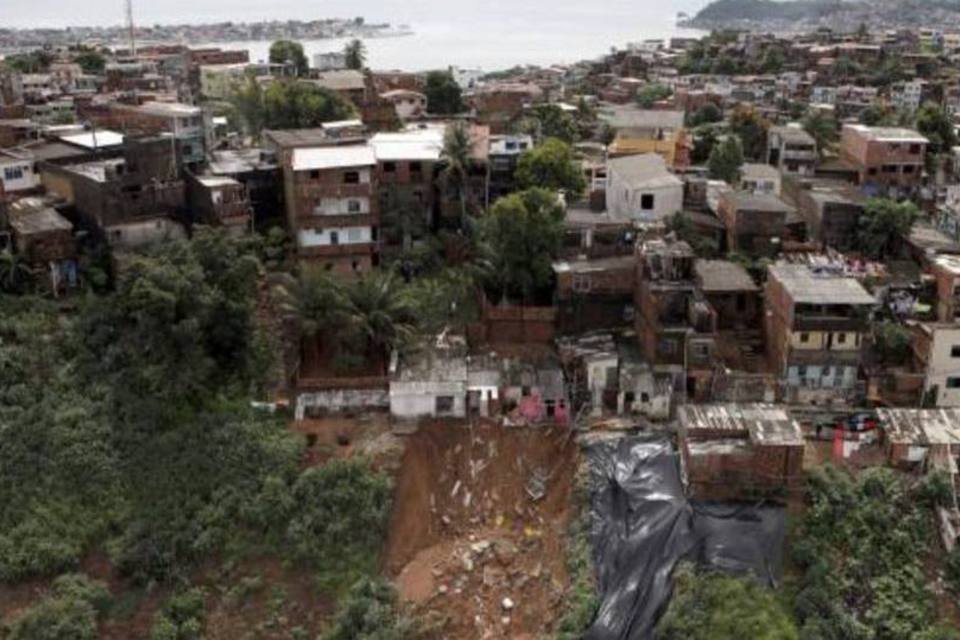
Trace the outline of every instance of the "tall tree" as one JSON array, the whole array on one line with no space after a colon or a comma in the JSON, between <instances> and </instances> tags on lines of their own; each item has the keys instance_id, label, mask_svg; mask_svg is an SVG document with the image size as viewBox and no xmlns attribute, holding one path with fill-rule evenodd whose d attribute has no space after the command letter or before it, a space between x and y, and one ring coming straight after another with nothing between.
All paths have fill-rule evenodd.
<instances>
[{"instance_id":1,"label":"tall tree","mask_svg":"<svg viewBox=\"0 0 960 640\"><path fill-rule=\"evenodd\" d=\"M461 89L449 71L432 71L427 74L424 92L427 98L427 108L430 113L441 115L450 115L462 112L464 108Z\"/></svg>"},{"instance_id":2,"label":"tall tree","mask_svg":"<svg viewBox=\"0 0 960 640\"><path fill-rule=\"evenodd\" d=\"M564 111L558 106L553 104L539 105L530 110L528 115L519 122L517 127L521 132L530 134L538 142L546 138L556 138L572 144L578 138L579 128L576 120L571 114Z\"/></svg>"},{"instance_id":3,"label":"tall tree","mask_svg":"<svg viewBox=\"0 0 960 640\"><path fill-rule=\"evenodd\" d=\"M559 139L549 138L541 145L523 153L519 158L516 171L516 180L521 189L536 188L563 190L572 196L577 196L586 188L586 180L578 164L575 160L571 146Z\"/></svg>"},{"instance_id":4,"label":"tall tree","mask_svg":"<svg viewBox=\"0 0 960 640\"><path fill-rule=\"evenodd\" d=\"M269 62L276 64L292 64L298 75L306 75L309 65L301 43L289 40L279 40L272 43L269 50Z\"/></svg>"},{"instance_id":5,"label":"tall tree","mask_svg":"<svg viewBox=\"0 0 960 640\"><path fill-rule=\"evenodd\" d=\"M231 97L231 102L247 133L253 136L258 136L265 127L266 115L264 97L264 92L260 83L253 73L247 75Z\"/></svg>"},{"instance_id":6,"label":"tall tree","mask_svg":"<svg viewBox=\"0 0 960 640\"><path fill-rule=\"evenodd\" d=\"M933 154L940 154L948 152L957 144L957 137L954 123L951 117L939 106L933 103L926 103L916 112L916 129L930 140L928 151Z\"/></svg>"},{"instance_id":7,"label":"tall tree","mask_svg":"<svg viewBox=\"0 0 960 640\"><path fill-rule=\"evenodd\" d=\"M363 70L365 67L367 53L365 44L359 39L354 39L345 45L344 50L345 62L348 69L359 70Z\"/></svg>"},{"instance_id":8,"label":"tall tree","mask_svg":"<svg viewBox=\"0 0 960 640\"><path fill-rule=\"evenodd\" d=\"M442 158L444 165L441 176L444 183L455 192L460 205L460 222L461 228L465 228L467 223L467 196L470 168L473 161L473 145L468 126L462 122L457 122L446 129L444 140Z\"/></svg>"},{"instance_id":9,"label":"tall tree","mask_svg":"<svg viewBox=\"0 0 960 640\"><path fill-rule=\"evenodd\" d=\"M821 154L825 154L839 138L838 128L835 119L821 111L817 110L811 110L803 120L803 129L814 139Z\"/></svg>"},{"instance_id":10,"label":"tall tree","mask_svg":"<svg viewBox=\"0 0 960 640\"><path fill-rule=\"evenodd\" d=\"M251 129L258 120L264 127L274 129L307 128L318 126L324 122L346 119L355 115L354 107L334 92L323 88L289 79L273 81L262 94L262 113L257 110L257 92L251 88L244 95L243 102L250 110L252 117L247 121Z\"/></svg>"},{"instance_id":11,"label":"tall tree","mask_svg":"<svg viewBox=\"0 0 960 640\"><path fill-rule=\"evenodd\" d=\"M741 168L744 162L744 155L739 138L729 134L723 141L713 147L708 160L709 175L712 179L723 180L730 184L734 185L740 180Z\"/></svg>"},{"instance_id":12,"label":"tall tree","mask_svg":"<svg viewBox=\"0 0 960 640\"><path fill-rule=\"evenodd\" d=\"M74 62L79 65L85 74L96 75L103 73L106 65L106 58L98 51L92 49L88 49L77 54L74 58Z\"/></svg>"},{"instance_id":13,"label":"tall tree","mask_svg":"<svg viewBox=\"0 0 960 640\"><path fill-rule=\"evenodd\" d=\"M381 363L385 363L391 351L407 344L416 336L416 324L408 298L404 295L400 280L391 272L378 271L366 275L353 283L346 290L348 302L348 323L354 335L362 340L366 347L368 358L379 358Z\"/></svg>"},{"instance_id":14,"label":"tall tree","mask_svg":"<svg viewBox=\"0 0 960 640\"><path fill-rule=\"evenodd\" d=\"M539 293L549 289L553 275L552 265L561 247L563 230L564 210L554 192L543 189L529 189L499 199L481 222L481 238L490 245L493 255L494 272L498 279L494 288L507 295L519 299L526 303Z\"/></svg>"},{"instance_id":15,"label":"tall tree","mask_svg":"<svg viewBox=\"0 0 960 640\"><path fill-rule=\"evenodd\" d=\"M875 198L868 200L858 223L857 234L858 247L869 258L880 260L892 257L898 241L907 236L919 215L919 210L916 205L908 201L899 203L890 199Z\"/></svg>"},{"instance_id":16,"label":"tall tree","mask_svg":"<svg viewBox=\"0 0 960 640\"><path fill-rule=\"evenodd\" d=\"M769 124L758 111L750 107L737 107L730 116L730 130L740 138L744 155L748 159L757 160L763 158L766 152L767 130Z\"/></svg>"}]
</instances>

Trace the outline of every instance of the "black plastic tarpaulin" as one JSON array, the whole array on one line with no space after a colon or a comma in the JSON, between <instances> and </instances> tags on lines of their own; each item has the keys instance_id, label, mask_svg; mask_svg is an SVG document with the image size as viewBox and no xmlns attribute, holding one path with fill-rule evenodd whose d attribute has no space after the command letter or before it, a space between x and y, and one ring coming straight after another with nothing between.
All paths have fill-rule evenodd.
<instances>
[{"instance_id":1,"label":"black plastic tarpaulin","mask_svg":"<svg viewBox=\"0 0 960 640\"><path fill-rule=\"evenodd\" d=\"M751 574L771 584L781 577L784 512L781 507L691 502L684 496L678 456L667 438L625 437L616 440L593 443L587 450L592 482L591 533L601 604L594 622L585 636L586 640L647 640L652 637L655 624L668 603L672 588L671 575L678 561L687 559L709 568L730 573Z\"/></svg>"}]
</instances>

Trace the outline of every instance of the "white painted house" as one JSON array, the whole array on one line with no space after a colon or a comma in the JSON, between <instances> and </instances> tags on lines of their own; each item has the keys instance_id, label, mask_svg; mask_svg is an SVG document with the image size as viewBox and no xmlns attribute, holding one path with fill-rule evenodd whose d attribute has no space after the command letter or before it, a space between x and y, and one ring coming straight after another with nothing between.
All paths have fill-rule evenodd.
<instances>
[{"instance_id":1,"label":"white painted house","mask_svg":"<svg viewBox=\"0 0 960 640\"><path fill-rule=\"evenodd\" d=\"M11 151L5 150L0 153L0 184L4 193L11 193L30 190L40 185L39 176L34 170L34 162L33 157L27 154L21 154Z\"/></svg>"},{"instance_id":2,"label":"white painted house","mask_svg":"<svg viewBox=\"0 0 960 640\"><path fill-rule=\"evenodd\" d=\"M683 183L681 179L669 172L662 157L656 154L643 154L612 159L607 162L607 181L606 198L608 211L613 214L626 217L636 222L652 223L662 221L683 209Z\"/></svg>"}]
</instances>

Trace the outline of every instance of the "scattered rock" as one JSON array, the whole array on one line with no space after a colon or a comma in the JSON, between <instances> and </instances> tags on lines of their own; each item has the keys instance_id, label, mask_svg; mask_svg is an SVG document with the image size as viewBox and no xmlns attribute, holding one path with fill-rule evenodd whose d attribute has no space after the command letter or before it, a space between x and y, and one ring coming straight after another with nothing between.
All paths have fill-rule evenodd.
<instances>
[{"instance_id":1,"label":"scattered rock","mask_svg":"<svg viewBox=\"0 0 960 640\"><path fill-rule=\"evenodd\" d=\"M505 597L501 602L502 607L505 611L509 611L513 609L515 605L514 601L510 597Z\"/></svg>"}]
</instances>

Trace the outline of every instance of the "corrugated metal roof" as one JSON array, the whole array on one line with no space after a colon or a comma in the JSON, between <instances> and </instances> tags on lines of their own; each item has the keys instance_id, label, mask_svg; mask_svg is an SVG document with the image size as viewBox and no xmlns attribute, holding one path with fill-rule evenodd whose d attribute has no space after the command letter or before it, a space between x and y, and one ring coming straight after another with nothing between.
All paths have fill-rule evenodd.
<instances>
[{"instance_id":1,"label":"corrugated metal roof","mask_svg":"<svg viewBox=\"0 0 960 640\"><path fill-rule=\"evenodd\" d=\"M920 445L960 445L960 409L878 409L881 427L885 430L887 438L894 443Z\"/></svg>"},{"instance_id":2,"label":"corrugated metal roof","mask_svg":"<svg viewBox=\"0 0 960 640\"><path fill-rule=\"evenodd\" d=\"M769 267L769 277L781 283L795 303L810 304L827 304L872 305L878 302L856 279L849 277L839 277L829 274L816 272L804 264L777 264Z\"/></svg>"},{"instance_id":3,"label":"corrugated metal roof","mask_svg":"<svg viewBox=\"0 0 960 640\"><path fill-rule=\"evenodd\" d=\"M304 148L298 148L293 151L292 164L293 171L316 170L343 167L359 167L372 166L376 164L376 158L373 148L367 145L346 145L344 146L331 146Z\"/></svg>"},{"instance_id":4,"label":"corrugated metal roof","mask_svg":"<svg viewBox=\"0 0 960 640\"><path fill-rule=\"evenodd\" d=\"M759 403L738 404L688 405L678 407L678 417L681 425L687 432L700 430L710 432L729 433L732 438L740 434L747 433L751 442L770 445L804 445L804 439L799 423L791 417L785 407Z\"/></svg>"}]
</instances>

